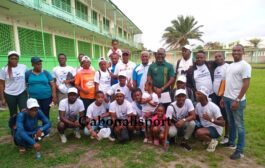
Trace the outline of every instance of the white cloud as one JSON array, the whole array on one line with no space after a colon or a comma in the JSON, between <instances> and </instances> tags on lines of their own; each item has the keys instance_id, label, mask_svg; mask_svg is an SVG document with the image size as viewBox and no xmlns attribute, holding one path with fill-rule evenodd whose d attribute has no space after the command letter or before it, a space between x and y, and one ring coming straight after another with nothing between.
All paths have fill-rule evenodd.
<instances>
[{"instance_id":1,"label":"white cloud","mask_svg":"<svg viewBox=\"0 0 265 168\"><path fill-rule=\"evenodd\" d=\"M211 41L219 41L225 43L242 39L249 39L252 37L265 37L265 1L261 0L202 0L199 1L195 0L187 0L183 1L177 0L112 0L143 32L142 39L144 46L150 49L155 50L163 45L161 41L161 38L165 28L171 25L171 20L175 19L179 15L193 15L199 24L205 26L201 29L204 33L203 38L204 42Z\"/></svg>"}]
</instances>

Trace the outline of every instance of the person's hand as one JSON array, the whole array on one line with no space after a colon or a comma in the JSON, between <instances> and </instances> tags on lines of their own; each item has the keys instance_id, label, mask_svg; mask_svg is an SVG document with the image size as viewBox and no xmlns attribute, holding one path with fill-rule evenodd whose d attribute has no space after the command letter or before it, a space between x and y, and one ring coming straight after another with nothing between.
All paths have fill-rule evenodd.
<instances>
[{"instance_id":1,"label":"person's hand","mask_svg":"<svg viewBox=\"0 0 265 168\"><path fill-rule=\"evenodd\" d=\"M55 106L57 103L57 98L55 94L52 98L52 101Z\"/></svg>"},{"instance_id":2,"label":"person's hand","mask_svg":"<svg viewBox=\"0 0 265 168\"><path fill-rule=\"evenodd\" d=\"M234 111L236 111L239 107L239 102L237 101L233 101L231 106L231 110Z\"/></svg>"},{"instance_id":3,"label":"person's hand","mask_svg":"<svg viewBox=\"0 0 265 168\"><path fill-rule=\"evenodd\" d=\"M79 121L77 120L75 121L74 122L74 126L77 127L81 127Z\"/></svg>"},{"instance_id":4,"label":"person's hand","mask_svg":"<svg viewBox=\"0 0 265 168\"><path fill-rule=\"evenodd\" d=\"M88 90L82 89L82 92L86 93L84 94L89 94L89 91Z\"/></svg>"},{"instance_id":5,"label":"person's hand","mask_svg":"<svg viewBox=\"0 0 265 168\"><path fill-rule=\"evenodd\" d=\"M36 137L41 137L42 135L42 131L40 130L39 129L36 133Z\"/></svg>"},{"instance_id":6,"label":"person's hand","mask_svg":"<svg viewBox=\"0 0 265 168\"><path fill-rule=\"evenodd\" d=\"M206 113L203 113L203 119L211 122L211 120L208 114L209 113L204 112Z\"/></svg>"},{"instance_id":7,"label":"person's hand","mask_svg":"<svg viewBox=\"0 0 265 168\"><path fill-rule=\"evenodd\" d=\"M109 72L111 78L113 78L115 75L111 72Z\"/></svg>"},{"instance_id":8,"label":"person's hand","mask_svg":"<svg viewBox=\"0 0 265 168\"><path fill-rule=\"evenodd\" d=\"M219 103L220 107L223 108L224 108L224 99L222 98Z\"/></svg>"},{"instance_id":9,"label":"person's hand","mask_svg":"<svg viewBox=\"0 0 265 168\"><path fill-rule=\"evenodd\" d=\"M159 99L161 97L162 89L155 87L154 88L154 92L158 95Z\"/></svg>"},{"instance_id":10,"label":"person's hand","mask_svg":"<svg viewBox=\"0 0 265 168\"><path fill-rule=\"evenodd\" d=\"M181 128L184 124L186 122L182 119L178 121L177 121L176 126L177 128Z\"/></svg>"},{"instance_id":11,"label":"person's hand","mask_svg":"<svg viewBox=\"0 0 265 168\"><path fill-rule=\"evenodd\" d=\"M41 147L42 146L38 143L35 143L33 146L36 151L40 151Z\"/></svg>"},{"instance_id":12,"label":"person's hand","mask_svg":"<svg viewBox=\"0 0 265 168\"><path fill-rule=\"evenodd\" d=\"M97 133L94 131L92 131L91 134L93 137L97 138Z\"/></svg>"},{"instance_id":13,"label":"person's hand","mask_svg":"<svg viewBox=\"0 0 265 168\"><path fill-rule=\"evenodd\" d=\"M68 84L72 81L69 80L65 80L61 82L64 84Z\"/></svg>"},{"instance_id":14,"label":"person's hand","mask_svg":"<svg viewBox=\"0 0 265 168\"><path fill-rule=\"evenodd\" d=\"M132 88L131 80L130 78L127 82L127 86L128 88Z\"/></svg>"}]
</instances>

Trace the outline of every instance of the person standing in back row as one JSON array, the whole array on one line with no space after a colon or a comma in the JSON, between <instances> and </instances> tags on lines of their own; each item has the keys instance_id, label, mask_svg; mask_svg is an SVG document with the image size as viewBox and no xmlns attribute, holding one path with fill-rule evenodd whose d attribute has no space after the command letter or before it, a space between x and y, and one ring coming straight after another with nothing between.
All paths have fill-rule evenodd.
<instances>
[{"instance_id":1,"label":"person standing in back row","mask_svg":"<svg viewBox=\"0 0 265 168\"><path fill-rule=\"evenodd\" d=\"M4 98L5 97L9 110L10 117L11 117L15 114L17 114L18 110L17 108L19 107L19 110L22 111L22 109L26 108L27 92L26 94L25 78L26 66L22 64L18 64L19 58L19 54L15 51L10 51L8 54L8 61L7 65L0 70L0 106L2 105Z\"/></svg>"},{"instance_id":2,"label":"person standing in back row","mask_svg":"<svg viewBox=\"0 0 265 168\"><path fill-rule=\"evenodd\" d=\"M226 82L225 85L224 100L224 104L227 114L229 126L229 141L227 144L228 147L235 147L235 141L237 135L237 144L235 152L230 156L230 159L235 160L239 159L244 157L243 152L244 152L245 140L244 116L244 112L246 105L246 97L245 95L249 87L251 75L251 66L247 62L242 59L244 52L244 47L239 44L232 48L232 54L234 61L227 69L225 74L225 78Z\"/></svg>"}]
</instances>

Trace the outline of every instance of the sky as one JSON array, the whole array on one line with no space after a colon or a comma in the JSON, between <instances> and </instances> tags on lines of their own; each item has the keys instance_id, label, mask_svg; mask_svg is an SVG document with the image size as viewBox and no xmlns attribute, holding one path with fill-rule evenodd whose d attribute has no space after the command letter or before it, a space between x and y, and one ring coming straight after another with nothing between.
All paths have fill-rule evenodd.
<instances>
[{"instance_id":1,"label":"sky","mask_svg":"<svg viewBox=\"0 0 265 168\"><path fill-rule=\"evenodd\" d=\"M247 40L257 37L263 39L263 44L265 44L265 0L181 0L183 1L177 0L112 0L143 32L141 40L147 49L155 50L158 48L163 47L162 36L166 27L171 26L171 21L177 18L177 16L182 15L186 16L191 14L198 21L198 25L204 25L200 30L204 33L202 38L205 43L211 41L218 41L225 44L235 41L240 40L241 43L247 44ZM195 46L203 43L196 41L190 41L191 44Z\"/></svg>"}]
</instances>

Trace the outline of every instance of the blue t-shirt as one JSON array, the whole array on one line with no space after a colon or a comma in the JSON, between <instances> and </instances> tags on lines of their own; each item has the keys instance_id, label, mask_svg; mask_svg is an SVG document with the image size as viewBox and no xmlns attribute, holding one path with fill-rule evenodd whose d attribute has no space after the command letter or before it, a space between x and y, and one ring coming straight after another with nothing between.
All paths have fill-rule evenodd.
<instances>
[{"instance_id":1,"label":"blue t-shirt","mask_svg":"<svg viewBox=\"0 0 265 168\"><path fill-rule=\"evenodd\" d=\"M37 75L33 73L30 74L28 80L28 91L29 97L37 99L46 99L51 97L52 95L52 91L50 83L53 79L50 73L48 72L47 74L42 71L41 73Z\"/></svg>"},{"instance_id":2,"label":"blue t-shirt","mask_svg":"<svg viewBox=\"0 0 265 168\"><path fill-rule=\"evenodd\" d=\"M150 64L149 63L146 65L140 64L135 67L133 71L133 75L132 79L136 81L137 85L137 88L140 88L143 92L144 90L144 86L147 80L147 75Z\"/></svg>"},{"instance_id":3,"label":"blue t-shirt","mask_svg":"<svg viewBox=\"0 0 265 168\"><path fill-rule=\"evenodd\" d=\"M111 79L111 86L118 83L118 79ZM111 69L110 69L113 74L115 70L117 64L113 65L115 64L112 64Z\"/></svg>"}]
</instances>

